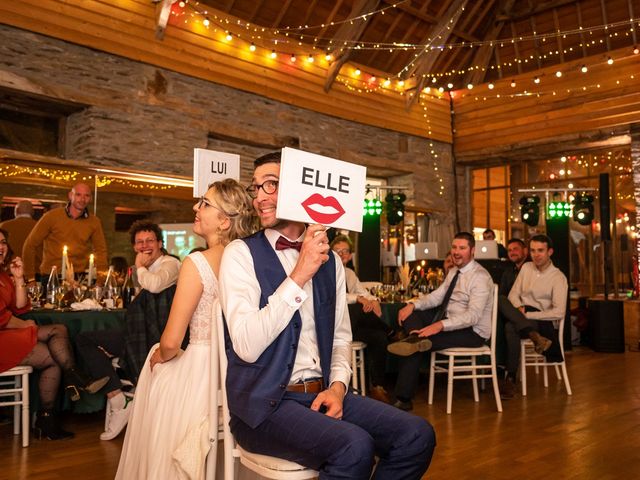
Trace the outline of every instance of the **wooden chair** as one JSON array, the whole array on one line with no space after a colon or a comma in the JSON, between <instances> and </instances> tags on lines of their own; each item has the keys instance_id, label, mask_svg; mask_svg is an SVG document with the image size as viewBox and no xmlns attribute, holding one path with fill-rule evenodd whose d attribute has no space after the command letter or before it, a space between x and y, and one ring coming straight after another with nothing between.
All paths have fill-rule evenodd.
<instances>
[{"instance_id":1,"label":"wooden chair","mask_svg":"<svg viewBox=\"0 0 640 480\"><path fill-rule=\"evenodd\" d=\"M212 415L210 419L210 425L219 427L211 429L213 433L210 439L212 447L207 460L207 479L215 479L216 461L209 458L217 456L217 444L213 437L223 441L224 475L224 480L236 480L236 458L247 468L265 478L287 480L301 480L317 478L317 472L290 461L274 457L247 452L237 444L230 430L230 415L228 407L226 392L226 381L227 361L225 349L223 319L221 308L218 304L214 309L215 323L216 327L215 332L217 338L212 338L212 351L217 354L215 360L212 355L212 390L214 377L216 384L216 391L212 398L219 398L218 405L212 405ZM219 413L221 418L221 422L217 421ZM218 373L213 374L214 370Z\"/></svg>"},{"instance_id":2,"label":"wooden chair","mask_svg":"<svg viewBox=\"0 0 640 480\"><path fill-rule=\"evenodd\" d=\"M551 366L555 367L556 375L558 380L563 380L567 395L572 395L572 392L566 367L565 354L563 342L563 335L565 319L564 318L559 321L558 336L562 357L562 361L558 362L549 362L544 355L539 354L535 352L533 342L528 339L522 339L520 344L521 350L520 365L522 392L523 397L527 395L527 372L526 367L531 366L535 367L537 374L540 367L543 371L543 377L544 387L548 389L548 376L547 367Z\"/></svg>"},{"instance_id":3,"label":"wooden chair","mask_svg":"<svg viewBox=\"0 0 640 480\"><path fill-rule=\"evenodd\" d=\"M17 366L0 373L0 398L4 398L8 397L12 400L4 400L0 401L0 407L9 406L14 406L14 434L19 435L22 428L22 446L25 447L29 446L29 375L33 370L31 366Z\"/></svg>"},{"instance_id":4,"label":"wooden chair","mask_svg":"<svg viewBox=\"0 0 640 480\"><path fill-rule=\"evenodd\" d=\"M352 386L353 390L363 396L366 396L365 372L366 367L364 351L367 346L366 343L359 341L352 341L351 345L352 349L352 359L351 363L352 369Z\"/></svg>"},{"instance_id":5,"label":"wooden chair","mask_svg":"<svg viewBox=\"0 0 640 480\"><path fill-rule=\"evenodd\" d=\"M431 352L428 403L433 404L434 377L436 373L448 373L446 413L450 414L452 410L453 380L472 379L474 398L475 402L479 401L477 380L491 378L498 412L502 412L502 407L498 385L495 353L497 320L498 312L497 304L498 298L498 286L494 284L491 319L491 333L490 346L485 346L473 348L450 348L435 352ZM490 359L490 364L476 364L476 358L486 356ZM446 359L436 359L438 355L446 357Z\"/></svg>"}]
</instances>

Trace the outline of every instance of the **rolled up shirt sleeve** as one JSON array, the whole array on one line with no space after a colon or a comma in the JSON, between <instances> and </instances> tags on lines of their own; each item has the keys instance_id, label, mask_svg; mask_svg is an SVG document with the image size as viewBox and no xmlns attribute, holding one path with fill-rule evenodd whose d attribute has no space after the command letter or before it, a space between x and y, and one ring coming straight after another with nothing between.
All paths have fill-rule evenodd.
<instances>
[{"instance_id":1,"label":"rolled up shirt sleeve","mask_svg":"<svg viewBox=\"0 0 640 480\"><path fill-rule=\"evenodd\" d=\"M253 259L247 245L242 240L235 240L226 247L222 258L220 272L220 295L222 307L235 353L244 361L254 363L273 342L289 323L307 297L303 289L288 277L282 283L268 299L267 303L263 308L259 308L261 287L254 273Z\"/></svg>"}]
</instances>

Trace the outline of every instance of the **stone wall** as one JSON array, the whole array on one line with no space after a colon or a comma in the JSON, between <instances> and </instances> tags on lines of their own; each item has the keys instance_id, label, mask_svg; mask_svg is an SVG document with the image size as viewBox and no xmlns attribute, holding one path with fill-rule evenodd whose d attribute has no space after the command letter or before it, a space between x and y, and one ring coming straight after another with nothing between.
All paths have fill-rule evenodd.
<instances>
[{"instance_id":1,"label":"stone wall","mask_svg":"<svg viewBox=\"0 0 640 480\"><path fill-rule=\"evenodd\" d=\"M241 154L242 181L247 182L250 177L252 159L257 154L290 145L319 154L343 159L370 167L370 174L385 175L393 185L395 177L411 188L408 203L434 212L441 221L453 223L455 216L451 149L450 145L332 117L281 103L248 93L11 27L0 25L0 87L7 87L76 104L83 108L69 116L66 127L65 157L95 164L127 167L139 170L192 175L193 147L215 148ZM445 187L444 195L439 195L440 183L435 174L431 150L438 151L437 165Z\"/></svg>"}]
</instances>

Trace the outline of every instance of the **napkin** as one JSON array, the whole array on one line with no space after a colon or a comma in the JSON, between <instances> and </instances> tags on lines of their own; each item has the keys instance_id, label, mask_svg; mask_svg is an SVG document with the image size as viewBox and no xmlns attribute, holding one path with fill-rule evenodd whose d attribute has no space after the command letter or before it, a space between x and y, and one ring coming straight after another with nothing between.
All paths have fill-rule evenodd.
<instances>
[{"instance_id":1,"label":"napkin","mask_svg":"<svg viewBox=\"0 0 640 480\"><path fill-rule=\"evenodd\" d=\"M70 308L75 311L92 310L102 310L102 306L97 302L94 299L88 298L80 302L75 302L70 305Z\"/></svg>"}]
</instances>

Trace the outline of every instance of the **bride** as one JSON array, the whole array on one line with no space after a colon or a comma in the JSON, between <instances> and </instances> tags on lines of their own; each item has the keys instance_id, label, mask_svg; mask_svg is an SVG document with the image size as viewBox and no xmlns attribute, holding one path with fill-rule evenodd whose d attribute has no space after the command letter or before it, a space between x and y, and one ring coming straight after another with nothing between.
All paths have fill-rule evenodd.
<instances>
[{"instance_id":1,"label":"bride","mask_svg":"<svg viewBox=\"0 0 640 480\"><path fill-rule=\"evenodd\" d=\"M168 321L159 343L151 349L140 376L118 468L116 479L150 479L203 478L205 459L209 447L208 440L199 447L201 438L208 439L208 417L210 397L210 362L212 334L213 324L212 308L218 300L218 285L217 276L224 247L230 240L251 234L253 210L250 199L239 183L231 178L212 184L206 193L193 208L195 213L194 232L207 240L207 251L191 253L182 264ZM184 352L179 349L188 325L190 334L190 344Z\"/></svg>"}]
</instances>

